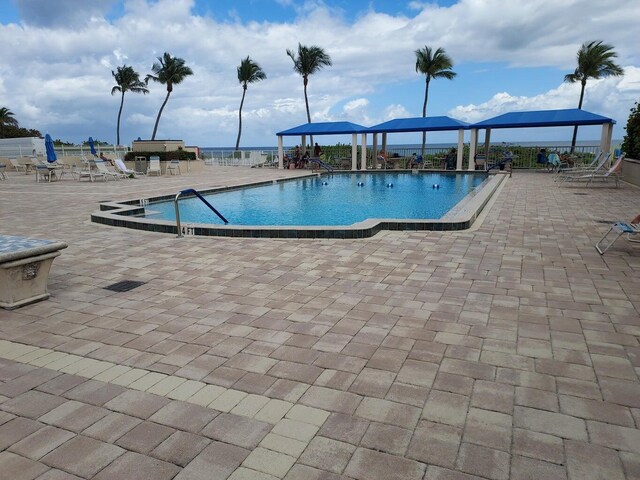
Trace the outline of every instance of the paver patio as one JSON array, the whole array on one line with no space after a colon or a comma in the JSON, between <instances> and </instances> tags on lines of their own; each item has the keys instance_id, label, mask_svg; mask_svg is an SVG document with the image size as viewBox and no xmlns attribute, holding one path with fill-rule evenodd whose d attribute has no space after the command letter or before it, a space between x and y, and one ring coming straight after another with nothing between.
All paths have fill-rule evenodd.
<instances>
[{"instance_id":1,"label":"paver patio","mask_svg":"<svg viewBox=\"0 0 640 480\"><path fill-rule=\"evenodd\" d=\"M365 240L300 240L176 237L94 224L88 220L100 201L139 198L197 188L295 176L300 172L208 166L204 174L92 183L71 182L36 183L31 175L12 173L0 185L0 233L64 241L70 245L54 263L49 282L50 300L0 314L0 477L15 479L267 479L306 480L640 478L640 246L620 240L601 258L593 246L612 220L628 220L640 212L640 189L630 186L558 187L547 173L516 172L472 230L460 232L383 232ZM130 292L112 292L103 288L122 279L146 282Z\"/></svg>"}]
</instances>

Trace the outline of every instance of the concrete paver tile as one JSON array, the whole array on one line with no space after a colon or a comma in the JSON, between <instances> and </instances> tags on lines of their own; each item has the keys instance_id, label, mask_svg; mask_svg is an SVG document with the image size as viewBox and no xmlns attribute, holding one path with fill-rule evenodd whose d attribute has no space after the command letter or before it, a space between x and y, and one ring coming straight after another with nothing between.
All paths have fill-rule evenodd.
<instances>
[{"instance_id":1,"label":"concrete paver tile","mask_svg":"<svg viewBox=\"0 0 640 480\"><path fill-rule=\"evenodd\" d=\"M44 424L27 418L20 417L16 417L0 426L0 450L4 450L40 429L44 427Z\"/></svg>"},{"instance_id":2,"label":"concrete paver tile","mask_svg":"<svg viewBox=\"0 0 640 480\"><path fill-rule=\"evenodd\" d=\"M511 471L510 478L514 480L532 480L540 478L547 480L567 480L567 474L565 468L559 465L549 463L539 460L526 457L514 456L511 463Z\"/></svg>"},{"instance_id":3,"label":"concrete paver tile","mask_svg":"<svg viewBox=\"0 0 640 480\"><path fill-rule=\"evenodd\" d=\"M161 408L148 419L151 421L177 429L184 430L194 433L198 433L214 419L220 413L214 410L185 402L176 401L172 401Z\"/></svg>"},{"instance_id":4,"label":"concrete paver tile","mask_svg":"<svg viewBox=\"0 0 640 480\"><path fill-rule=\"evenodd\" d=\"M286 401L275 399L271 399L266 404L254 417L257 420L263 421L268 423L275 424L281 420L292 407L292 403Z\"/></svg>"},{"instance_id":5,"label":"concrete paver tile","mask_svg":"<svg viewBox=\"0 0 640 480\"><path fill-rule=\"evenodd\" d=\"M272 429L272 433L305 442L309 442L319 430L316 426L310 424L288 419L285 418L279 421Z\"/></svg>"},{"instance_id":6,"label":"concrete paver tile","mask_svg":"<svg viewBox=\"0 0 640 480\"><path fill-rule=\"evenodd\" d=\"M523 407L515 407L514 412L514 426L569 439L582 440L587 440L587 435L586 426L584 420L562 414Z\"/></svg>"},{"instance_id":7,"label":"concrete paver tile","mask_svg":"<svg viewBox=\"0 0 640 480\"><path fill-rule=\"evenodd\" d=\"M36 431L27 437L9 447L9 450L17 454L34 460L38 460L48 453L62 444L74 436L71 432L58 428L47 426Z\"/></svg>"},{"instance_id":8,"label":"concrete paver tile","mask_svg":"<svg viewBox=\"0 0 640 480\"><path fill-rule=\"evenodd\" d=\"M443 466L449 468L454 468L462 436L462 428L436 423L421 421L415 431L407 452L406 456L424 463Z\"/></svg>"},{"instance_id":9,"label":"concrete paver tile","mask_svg":"<svg viewBox=\"0 0 640 480\"><path fill-rule=\"evenodd\" d=\"M417 480L422 479L425 471L425 465L414 461L363 448L357 448L345 470L345 475L352 477L358 480Z\"/></svg>"},{"instance_id":10,"label":"concrete paver tile","mask_svg":"<svg viewBox=\"0 0 640 480\"><path fill-rule=\"evenodd\" d=\"M133 452L127 452L114 461L93 478L96 480L127 480L133 477L140 480L171 480L180 470L180 468L170 463Z\"/></svg>"},{"instance_id":11,"label":"concrete paver tile","mask_svg":"<svg viewBox=\"0 0 640 480\"><path fill-rule=\"evenodd\" d=\"M460 449L456 464L458 468L467 473L481 476L496 480L507 480L509 477L510 459L510 455L505 452L477 445L462 443Z\"/></svg>"},{"instance_id":12,"label":"concrete paver tile","mask_svg":"<svg viewBox=\"0 0 640 480\"><path fill-rule=\"evenodd\" d=\"M41 461L48 465L71 473L86 478L92 477L106 466L125 452L122 448L99 441L88 437L80 436L76 436L43 457Z\"/></svg>"},{"instance_id":13,"label":"concrete paver tile","mask_svg":"<svg viewBox=\"0 0 640 480\"><path fill-rule=\"evenodd\" d=\"M512 453L558 464L564 464L565 461L563 440L558 437L542 433L516 428L513 429L513 442Z\"/></svg>"},{"instance_id":14,"label":"concrete paver tile","mask_svg":"<svg viewBox=\"0 0 640 480\"><path fill-rule=\"evenodd\" d=\"M286 454L295 458L299 457L308 445L308 443L272 433L268 433L260 443L260 446L264 448Z\"/></svg>"},{"instance_id":15,"label":"concrete paver tile","mask_svg":"<svg viewBox=\"0 0 640 480\"><path fill-rule=\"evenodd\" d=\"M270 450L259 447L257 447L249 454L242 464L244 467L256 470L279 478L283 478L296 461L294 457Z\"/></svg>"},{"instance_id":16,"label":"concrete paver tile","mask_svg":"<svg viewBox=\"0 0 640 480\"><path fill-rule=\"evenodd\" d=\"M622 480L626 478L622 463L616 451L611 449L583 442L567 440L565 444L567 463L567 467L570 478L592 479L601 478L606 478L612 480Z\"/></svg>"},{"instance_id":17,"label":"concrete paver tile","mask_svg":"<svg viewBox=\"0 0 640 480\"><path fill-rule=\"evenodd\" d=\"M137 425L128 432L118 439L115 443L120 446L128 450L140 453L147 454L175 432L174 429L148 421L144 421Z\"/></svg>"},{"instance_id":18,"label":"concrete paver tile","mask_svg":"<svg viewBox=\"0 0 640 480\"><path fill-rule=\"evenodd\" d=\"M3 476L10 479L31 480L35 479L41 474L48 470L48 467L40 463L13 453L4 451L5 452L0 452L0 470Z\"/></svg>"},{"instance_id":19,"label":"concrete paver tile","mask_svg":"<svg viewBox=\"0 0 640 480\"><path fill-rule=\"evenodd\" d=\"M204 478L227 479L240 465L249 454L249 450L229 444L218 442L212 442L185 467L175 478L175 480L200 480Z\"/></svg>"},{"instance_id":20,"label":"concrete paver tile","mask_svg":"<svg viewBox=\"0 0 640 480\"><path fill-rule=\"evenodd\" d=\"M180 431L176 431L153 450L151 455L162 460L184 467L204 449L211 441L204 437L187 432Z\"/></svg>"},{"instance_id":21,"label":"concrete paver tile","mask_svg":"<svg viewBox=\"0 0 640 480\"><path fill-rule=\"evenodd\" d=\"M131 416L116 412L110 412L109 414L83 431L82 434L102 441L108 443L113 443L143 421Z\"/></svg>"},{"instance_id":22,"label":"concrete paver tile","mask_svg":"<svg viewBox=\"0 0 640 480\"><path fill-rule=\"evenodd\" d=\"M161 408L170 402L170 400L159 396L133 390L126 390L106 403L103 407L116 411L140 418L147 419Z\"/></svg>"},{"instance_id":23,"label":"concrete paver tile","mask_svg":"<svg viewBox=\"0 0 640 480\"><path fill-rule=\"evenodd\" d=\"M277 477L255 470L243 467L240 467L234 471L228 479L229 480L278 480L279 477Z\"/></svg>"},{"instance_id":24,"label":"concrete paver tile","mask_svg":"<svg viewBox=\"0 0 640 480\"><path fill-rule=\"evenodd\" d=\"M214 419L202 430L201 434L213 439L246 448L255 448L271 429L272 425L257 420L231 414L222 413Z\"/></svg>"},{"instance_id":25,"label":"concrete paver tile","mask_svg":"<svg viewBox=\"0 0 640 480\"><path fill-rule=\"evenodd\" d=\"M231 389L228 389L211 402L207 407L224 412L229 412L245 398L248 394L240 391Z\"/></svg>"}]
</instances>

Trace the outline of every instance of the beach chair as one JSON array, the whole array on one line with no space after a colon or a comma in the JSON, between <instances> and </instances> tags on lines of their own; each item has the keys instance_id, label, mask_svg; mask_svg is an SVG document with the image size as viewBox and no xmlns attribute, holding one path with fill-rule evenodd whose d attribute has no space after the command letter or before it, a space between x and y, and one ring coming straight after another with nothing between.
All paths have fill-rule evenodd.
<instances>
[{"instance_id":1,"label":"beach chair","mask_svg":"<svg viewBox=\"0 0 640 480\"><path fill-rule=\"evenodd\" d=\"M6 168L6 164L0 164L0 180L6 180L6 176L5 172Z\"/></svg>"},{"instance_id":2,"label":"beach chair","mask_svg":"<svg viewBox=\"0 0 640 480\"><path fill-rule=\"evenodd\" d=\"M166 169L166 174L169 175L179 175L181 174L180 165L180 160L171 160L167 166Z\"/></svg>"},{"instance_id":3,"label":"beach chair","mask_svg":"<svg viewBox=\"0 0 640 480\"><path fill-rule=\"evenodd\" d=\"M486 170L487 166L486 154L476 154L474 160L475 166L475 170Z\"/></svg>"},{"instance_id":4,"label":"beach chair","mask_svg":"<svg viewBox=\"0 0 640 480\"><path fill-rule=\"evenodd\" d=\"M640 235L640 224L633 224L629 223L619 222L612 225L608 231L604 235L595 245L596 250L602 255L611 247L620 236L626 234L628 240L635 242L640 241L630 237L637 235ZM607 240L607 238L613 231L614 235L613 240Z\"/></svg>"},{"instance_id":5,"label":"beach chair","mask_svg":"<svg viewBox=\"0 0 640 480\"><path fill-rule=\"evenodd\" d=\"M149 159L149 164L147 170L147 175L148 175L154 174L159 176L163 173L161 173L160 160L159 156L150 156Z\"/></svg>"},{"instance_id":6,"label":"beach chair","mask_svg":"<svg viewBox=\"0 0 640 480\"><path fill-rule=\"evenodd\" d=\"M121 178L126 178L126 175L109 169L104 161L100 160L95 160L93 162L98 172L104 175L107 179L110 177L116 179L114 180L118 180Z\"/></svg>"},{"instance_id":7,"label":"beach chair","mask_svg":"<svg viewBox=\"0 0 640 480\"><path fill-rule=\"evenodd\" d=\"M120 172L128 177L131 176L142 175L146 175L146 172L140 172L127 168L126 165L122 159L118 158L117 157L114 161L115 166Z\"/></svg>"},{"instance_id":8,"label":"beach chair","mask_svg":"<svg viewBox=\"0 0 640 480\"><path fill-rule=\"evenodd\" d=\"M41 180L46 180L47 182L51 182L53 171L48 168L47 166L43 165L37 165L35 166L36 178L36 182L39 182Z\"/></svg>"},{"instance_id":9,"label":"beach chair","mask_svg":"<svg viewBox=\"0 0 640 480\"><path fill-rule=\"evenodd\" d=\"M593 180L599 180L606 182L613 179L615 181L616 189L619 185L619 179L622 163L625 157L624 153L618 157L613 165L605 172L599 171L601 170L585 173L580 173L567 177L567 181L587 181L587 186L589 186Z\"/></svg>"},{"instance_id":10,"label":"beach chair","mask_svg":"<svg viewBox=\"0 0 640 480\"><path fill-rule=\"evenodd\" d=\"M11 158L10 156L9 161L12 167L18 172L22 171L26 172L26 166L20 163L17 158Z\"/></svg>"},{"instance_id":11,"label":"beach chair","mask_svg":"<svg viewBox=\"0 0 640 480\"><path fill-rule=\"evenodd\" d=\"M600 171L604 172L604 167L612 154L610 152L605 154L601 151L589 165L585 166L562 169L563 170L558 171L554 181L565 181L569 177L583 174L596 173Z\"/></svg>"}]
</instances>

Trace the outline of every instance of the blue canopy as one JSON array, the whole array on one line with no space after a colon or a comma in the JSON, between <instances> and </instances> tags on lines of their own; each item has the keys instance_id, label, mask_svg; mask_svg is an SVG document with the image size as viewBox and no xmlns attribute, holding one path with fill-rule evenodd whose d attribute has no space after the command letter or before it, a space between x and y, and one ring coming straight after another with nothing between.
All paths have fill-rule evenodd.
<instances>
[{"instance_id":1,"label":"blue canopy","mask_svg":"<svg viewBox=\"0 0 640 480\"><path fill-rule=\"evenodd\" d=\"M368 129L369 133L413 132L432 131L448 131L464 129L468 129L470 125L465 122L445 116L437 116L433 117L422 117L395 119L373 126Z\"/></svg>"},{"instance_id":2,"label":"blue canopy","mask_svg":"<svg viewBox=\"0 0 640 480\"><path fill-rule=\"evenodd\" d=\"M290 136L313 135L327 135L367 133L368 131L367 127L349 122L320 122L316 123L308 123L283 131L277 133L276 136Z\"/></svg>"},{"instance_id":3,"label":"blue canopy","mask_svg":"<svg viewBox=\"0 0 640 480\"><path fill-rule=\"evenodd\" d=\"M50 135L47 133L45 136L45 147L47 156L47 160L50 164L57 161L57 157L55 151L53 141Z\"/></svg>"},{"instance_id":4,"label":"blue canopy","mask_svg":"<svg viewBox=\"0 0 640 480\"><path fill-rule=\"evenodd\" d=\"M608 123L616 124L613 119L579 109L564 109L562 110L548 110L532 111L512 112L500 115L471 125L471 128L484 129L513 128L538 127L550 127L584 125L602 125Z\"/></svg>"},{"instance_id":5,"label":"blue canopy","mask_svg":"<svg viewBox=\"0 0 640 480\"><path fill-rule=\"evenodd\" d=\"M97 153L95 148L94 141L92 137L89 137L88 142L90 149L91 153L95 156L97 156Z\"/></svg>"}]
</instances>

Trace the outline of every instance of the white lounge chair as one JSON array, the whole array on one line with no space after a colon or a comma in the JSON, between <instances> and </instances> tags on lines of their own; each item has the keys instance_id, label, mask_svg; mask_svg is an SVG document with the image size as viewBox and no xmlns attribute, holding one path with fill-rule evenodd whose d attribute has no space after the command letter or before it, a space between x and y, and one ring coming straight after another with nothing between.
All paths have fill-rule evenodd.
<instances>
[{"instance_id":1,"label":"white lounge chair","mask_svg":"<svg viewBox=\"0 0 640 480\"><path fill-rule=\"evenodd\" d=\"M585 173L579 173L575 175L567 177L567 181L587 181L587 186L589 186L593 180L600 180L605 182L614 179L617 188L619 185L619 180L620 172L625 155L624 153L617 158L615 162L606 172L596 171Z\"/></svg>"},{"instance_id":2,"label":"white lounge chair","mask_svg":"<svg viewBox=\"0 0 640 480\"><path fill-rule=\"evenodd\" d=\"M101 160L92 161L96 168L98 172L103 174L107 178L111 177L118 181L121 178L126 178L125 174L108 169L108 168L105 162Z\"/></svg>"},{"instance_id":3,"label":"white lounge chair","mask_svg":"<svg viewBox=\"0 0 640 480\"><path fill-rule=\"evenodd\" d=\"M634 242L639 242L631 236L640 235L640 224L635 224L619 222L610 227L610 228L600 240L596 243L595 247L602 256L615 242L622 235L626 234L628 240ZM611 232L614 232L615 236L612 241L605 240Z\"/></svg>"},{"instance_id":4,"label":"white lounge chair","mask_svg":"<svg viewBox=\"0 0 640 480\"><path fill-rule=\"evenodd\" d=\"M166 168L166 174L169 175L179 175L181 174L180 165L180 161L178 160L170 160L170 161Z\"/></svg>"},{"instance_id":5,"label":"white lounge chair","mask_svg":"<svg viewBox=\"0 0 640 480\"><path fill-rule=\"evenodd\" d=\"M39 182L41 180L46 180L47 182L51 182L52 176L53 174L53 170L50 170L47 166L43 165L37 165L35 166L36 178L36 182Z\"/></svg>"},{"instance_id":6,"label":"white lounge chair","mask_svg":"<svg viewBox=\"0 0 640 480\"><path fill-rule=\"evenodd\" d=\"M71 173L74 179L79 181L83 178L88 178L92 182L97 178L101 178L105 181L107 181L107 177L104 173L90 169L86 170L72 169Z\"/></svg>"},{"instance_id":7,"label":"white lounge chair","mask_svg":"<svg viewBox=\"0 0 640 480\"><path fill-rule=\"evenodd\" d=\"M611 152L604 154L601 151L588 166L575 167L562 169L558 171L555 181L565 181L569 177L583 174L596 173L601 171L604 172L605 166L611 156Z\"/></svg>"},{"instance_id":8,"label":"white lounge chair","mask_svg":"<svg viewBox=\"0 0 640 480\"><path fill-rule=\"evenodd\" d=\"M0 164L0 180L6 180L6 173L5 175L6 165L4 164Z\"/></svg>"},{"instance_id":9,"label":"white lounge chair","mask_svg":"<svg viewBox=\"0 0 640 480\"><path fill-rule=\"evenodd\" d=\"M146 173L144 172L140 172L127 168L126 165L122 159L118 158L117 157L114 161L115 167L123 174L127 176L146 175Z\"/></svg>"},{"instance_id":10,"label":"white lounge chair","mask_svg":"<svg viewBox=\"0 0 640 480\"><path fill-rule=\"evenodd\" d=\"M22 171L26 172L26 165L20 163L17 158L11 158L10 156L9 161L12 167L18 172Z\"/></svg>"},{"instance_id":11,"label":"white lounge chair","mask_svg":"<svg viewBox=\"0 0 640 480\"><path fill-rule=\"evenodd\" d=\"M160 176L162 174L160 164L160 160L159 156L150 156L149 159L149 165L147 170L147 174L151 176L152 173Z\"/></svg>"}]
</instances>

